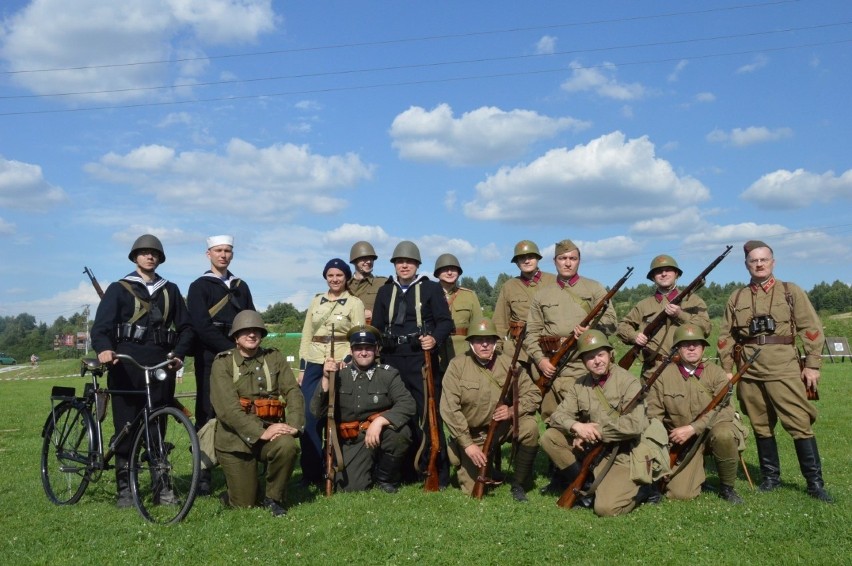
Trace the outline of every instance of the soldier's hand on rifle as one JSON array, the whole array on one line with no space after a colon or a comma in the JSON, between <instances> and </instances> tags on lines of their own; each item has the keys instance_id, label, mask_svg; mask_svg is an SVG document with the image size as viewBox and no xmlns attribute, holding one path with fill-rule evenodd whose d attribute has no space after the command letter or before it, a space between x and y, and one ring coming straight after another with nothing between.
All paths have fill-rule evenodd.
<instances>
[{"instance_id":1,"label":"soldier's hand on rifle","mask_svg":"<svg viewBox=\"0 0 852 566\"><path fill-rule=\"evenodd\" d=\"M555 375L556 369L554 365L550 363L549 359L547 357L543 357L537 364L538 368L545 377L549 379Z\"/></svg>"},{"instance_id":2,"label":"soldier's hand on rifle","mask_svg":"<svg viewBox=\"0 0 852 566\"><path fill-rule=\"evenodd\" d=\"M573 330L573 331L575 338L579 339L580 336L590 328L590 326L583 326L577 325Z\"/></svg>"},{"instance_id":3,"label":"soldier's hand on rifle","mask_svg":"<svg viewBox=\"0 0 852 566\"><path fill-rule=\"evenodd\" d=\"M434 337L430 335L423 335L419 337L419 339L422 350L427 351L432 350L436 345L436 341Z\"/></svg>"},{"instance_id":4,"label":"soldier's hand on rifle","mask_svg":"<svg viewBox=\"0 0 852 566\"><path fill-rule=\"evenodd\" d=\"M692 425L687 425L673 429L669 434L670 441L674 444L680 445L686 442L697 433Z\"/></svg>"},{"instance_id":5,"label":"soldier's hand on rifle","mask_svg":"<svg viewBox=\"0 0 852 566\"><path fill-rule=\"evenodd\" d=\"M503 421L508 420L512 418L512 410L510 406L504 405L498 405L493 413L492 418L495 421Z\"/></svg>"},{"instance_id":6,"label":"soldier's hand on rifle","mask_svg":"<svg viewBox=\"0 0 852 566\"><path fill-rule=\"evenodd\" d=\"M648 342L648 338L646 334L639 332L636 336L634 341L637 346L644 347Z\"/></svg>"},{"instance_id":7,"label":"soldier's hand on rifle","mask_svg":"<svg viewBox=\"0 0 852 566\"><path fill-rule=\"evenodd\" d=\"M580 423L578 422L571 426L571 431L575 434L575 439L579 439L584 443L589 444L593 444L603 439L597 424L593 423Z\"/></svg>"},{"instance_id":8,"label":"soldier's hand on rifle","mask_svg":"<svg viewBox=\"0 0 852 566\"><path fill-rule=\"evenodd\" d=\"M487 458L485 454L479 446L475 444L472 444L465 449L465 453L471 460L475 466L480 467L487 465Z\"/></svg>"},{"instance_id":9,"label":"soldier's hand on rifle","mask_svg":"<svg viewBox=\"0 0 852 566\"><path fill-rule=\"evenodd\" d=\"M334 374L340 367L339 363L331 358L325 360L323 367L324 376L328 377L329 376Z\"/></svg>"},{"instance_id":10,"label":"soldier's hand on rifle","mask_svg":"<svg viewBox=\"0 0 852 566\"><path fill-rule=\"evenodd\" d=\"M120 360L116 356L115 352L111 350L106 350L98 354L98 359L101 364L116 364Z\"/></svg>"},{"instance_id":11,"label":"soldier's hand on rifle","mask_svg":"<svg viewBox=\"0 0 852 566\"><path fill-rule=\"evenodd\" d=\"M664 310L669 317L674 318L678 318L683 310L679 305L670 303L665 306Z\"/></svg>"},{"instance_id":12,"label":"soldier's hand on rifle","mask_svg":"<svg viewBox=\"0 0 852 566\"><path fill-rule=\"evenodd\" d=\"M373 449L379 448L381 443L381 434L384 427L391 423L383 416L377 416L370 424L365 434L365 444L368 448Z\"/></svg>"}]
</instances>

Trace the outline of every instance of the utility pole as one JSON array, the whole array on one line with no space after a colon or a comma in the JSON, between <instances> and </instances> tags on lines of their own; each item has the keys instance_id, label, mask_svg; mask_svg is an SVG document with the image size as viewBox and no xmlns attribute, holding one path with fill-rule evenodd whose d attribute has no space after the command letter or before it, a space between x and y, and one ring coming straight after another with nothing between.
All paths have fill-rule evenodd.
<instances>
[{"instance_id":1,"label":"utility pole","mask_svg":"<svg viewBox=\"0 0 852 566\"><path fill-rule=\"evenodd\" d=\"M83 307L83 314L85 322L85 356L88 357L89 349L89 343L90 339L89 334L89 321L90 305L86 303Z\"/></svg>"}]
</instances>

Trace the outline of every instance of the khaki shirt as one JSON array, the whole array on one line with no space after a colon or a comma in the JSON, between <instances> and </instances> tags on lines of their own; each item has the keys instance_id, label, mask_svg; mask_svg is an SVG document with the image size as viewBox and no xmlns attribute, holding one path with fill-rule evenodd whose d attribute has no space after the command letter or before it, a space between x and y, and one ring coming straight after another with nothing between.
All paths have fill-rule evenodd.
<instances>
[{"instance_id":1,"label":"khaki shirt","mask_svg":"<svg viewBox=\"0 0 852 566\"><path fill-rule=\"evenodd\" d=\"M452 437L456 439L463 449L474 443L474 436L479 437L490 424L493 413L500 401L501 390L509 373L511 357L506 354L497 355L492 370L488 370L478 363L472 353L468 352L451 360L443 379L440 406L440 414ZM526 373L522 369L518 377L519 399L519 415L534 415L541 401L541 393Z\"/></svg>"},{"instance_id":2,"label":"khaki shirt","mask_svg":"<svg viewBox=\"0 0 852 566\"><path fill-rule=\"evenodd\" d=\"M363 302L365 310L373 311L377 293L379 289L386 281L388 277L375 276L370 274L361 279L351 278L347 283L347 289L352 295L359 298Z\"/></svg>"},{"instance_id":3,"label":"khaki shirt","mask_svg":"<svg viewBox=\"0 0 852 566\"><path fill-rule=\"evenodd\" d=\"M573 334L574 327L584 320L591 310L606 294L606 290L596 281L580 276L573 286L566 284L563 289L558 283L545 286L534 296L530 306L527 322L527 331L523 346L535 364L545 357L538 339L543 336L552 336L567 337ZM598 324L593 327L608 335L614 331L617 319L614 308L610 302L602 312ZM587 371L574 351L568 353L569 361L559 375L577 378Z\"/></svg>"},{"instance_id":4,"label":"khaki shirt","mask_svg":"<svg viewBox=\"0 0 852 566\"><path fill-rule=\"evenodd\" d=\"M285 423L301 431L305 425L304 399L290 366L282 354L278 350L260 348L256 356L245 359L235 350L219 353L214 360L211 375L211 400L219 423L216 430L214 445L217 450L228 452L251 453L251 448L256 444L266 428L265 424L257 415L245 413L240 404L240 397L251 399L278 397L285 405ZM267 389L267 380L263 365L265 360L271 380L271 389ZM234 364L236 360L239 376L234 380Z\"/></svg>"},{"instance_id":5,"label":"khaki shirt","mask_svg":"<svg viewBox=\"0 0 852 566\"><path fill-rule=\"evenodd\" d=\"M466 340L467 333L474 320L482 317L482 310L476 293L469 289L457 286L449 293L445 293L455 329L451 336L451 340L446 340L441 351L441 364L442 370L446 368L450 360L468 351L468 344Z\"/></svg>"},{"instance_id":6,"label":"khaki shirt","mask_svg":"<svg viewBox=\"0 0 852 566\"><path fill-rule=\"evenodd\" d=\"M346 335L352 327L365 324L364 305L362 301L345 290L339 300L328 300L324 293L316 294L308 308L302 331L299 354L301 361L322 364L330 357L332 325L334 325L335 349L335 359L339 361L344 359L351 351ZM321 342L313 341L314 337L318 338L327 337L329 341Z\"/></svg>"},{"instance_id":7,"label":"khaki shirt","mask_svg":"<svg viewBox=\"0 0 852 566\"><path fill-rule=\"evenodd\" d=\"M504 347L509 354L513 353L513 342L509 336L510 324L520 322L526 323L532 298L540 289L556 283L556 278L553 274L541 271L541 276L538 282L530 281L526 282L522 276L517 276L506 281L502 286L495 305L492 320L501 339L505 339ZM524 362L530 359L525 350L519 354L519 361Z\"/></svg>"},{"instance_id":8,"label":"khaki shirt","mask_svg":"<svg viewBox=\"0 0 852 566\"><path fill-rule=\"evenodd\" d=\"M669 431L682 426L692 425L697 435L701 435L708 426L721 422L732 422L735 418L734 408L729 402L720 409L714 410L698 420L694 420L710 403L716 394L730 387L730 383L721 367L711 363L705 363L700 378L693 375L686 379L682 376L679 364L670 363L653 384L646 400L648 418L658 418Z\"/></svg>"},{"instance_id":9,"label":"khaki shirt","mask_svg":"<svg viewBox=\"0 0 852 566\"><path fill-rule=\"evenodd\" d=\"M760 287L750 285L732 294L726 306L717 346L720 358L720 364L726 372L731 372L734 366L733 351L736 344L751 337L749 333L750 320L756 315L771 315L777 325L771 336L793 336L793 319L795 319L796 334L804 349L806 367L817 369L821 368L821 355L825 342L821 322L806 294L801 288L792 283L784 283L776 279L774 285L767 291ZM746 380L777 380L801 376L798 359L798 353L794 345L779 344L743 345L743 359L749 358L758 347L762 352L742 378Z\"/></svg>"},{"instance_id":10,"label":"khaki shirt","mask_svg":"<svg viewBox=\"0 0 852 566\"><path fill-rule=\"evenodd\" d=\"M709 337L712 327L705 302L695 294L691 294L680 302L681 312L676 318L665 316L665 322L648 342L646 346L642 349L643 359L649 360L659 355L666 357L670 354L673 347L673 337L677 328L685 324L693 324L699 327L704 333L705 337ZM634 345L637 334L644 331L647 326L665 307L670 302L664 295L659 303L654 295L639 301L618 324L616 334L625 344Z\"/></svg>"}]
</instances>

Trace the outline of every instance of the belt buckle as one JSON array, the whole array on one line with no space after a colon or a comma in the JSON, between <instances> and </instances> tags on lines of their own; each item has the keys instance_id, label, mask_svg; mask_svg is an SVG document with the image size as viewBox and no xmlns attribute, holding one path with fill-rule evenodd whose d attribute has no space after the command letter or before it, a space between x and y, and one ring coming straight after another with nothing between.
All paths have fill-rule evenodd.
<instances>
[{"instance_id":1,"label":"belt buckle","mask_svg":"<svg viewBox=\"0 0 852 566\"><path fill-rule=\"evenodd\" d=\"M757 337L757 345L765 345L766 343L766 335L761 335Z\"/></svg>"},{"instance_id":2,"label":"belt buckle","mask_svg":"<svg viewBox=\"0 0 852 566\"><path fill-rule=\"evenodd\" d=\"M405 336L397 336L396 339L396 344L398 345L407 344L408 342L408 337L407 335Z\"/></svg>"}]
</instances>

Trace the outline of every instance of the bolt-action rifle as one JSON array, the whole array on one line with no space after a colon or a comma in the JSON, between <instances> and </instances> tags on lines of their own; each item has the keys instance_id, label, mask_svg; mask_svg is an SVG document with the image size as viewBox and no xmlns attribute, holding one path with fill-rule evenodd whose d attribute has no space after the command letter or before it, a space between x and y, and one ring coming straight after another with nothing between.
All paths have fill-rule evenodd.
<instances>
[{"instance_id":1,"label":"bolt-action rifle","mask_svg":"<svg viewBox=\"0 0 852 566\"><path fill-rule=\"evenodd\" d=\"M728 254L734 246L728 245L723 253L721 254L712 262L688 285L668 304L678 305L686 298L702 286L704 285L707 276ZM650 340L666 322L667 314L663 309L646 325L642 332ZM630 350L618 361L618 365L624 369L629 369L634 362L639 353L643 350L644 346L634 344Z\"/></svg>"},{"instance_id":2,"label":"bolt-action rifle","mask_svg":"<svg viewBox=\"0 0 852 566\"><path fill-rule=\"evenodd\" d=\"M440 451L440 439L438 427L438 417L431 350L424 350L427 411L429 442L429 456L428 463L424 485L424 491L433 492L440 490L438 463L438 459Z\"/></svg>"},{"instance_id":3,"label":"bolt-action rifle","mask_svg":"<svg viewBox=\"0 0 852 566\"><path fill-rule=\"evenodd\" d=\"M330 496L333 494L335 473L342 470L344 465L341 452L339 448L339 442L334 413L335 413L337 372L332 372L328 377L329 382L328 389L328 402L326 428L325 467L325 495ZM330 356L331 360L335 358L335 327L332 323L331 329ZM337 467L333 464L337 455Z\"/></svg>"}]
</instances>

